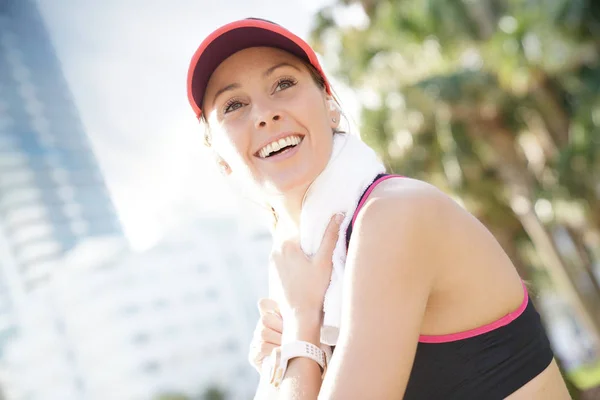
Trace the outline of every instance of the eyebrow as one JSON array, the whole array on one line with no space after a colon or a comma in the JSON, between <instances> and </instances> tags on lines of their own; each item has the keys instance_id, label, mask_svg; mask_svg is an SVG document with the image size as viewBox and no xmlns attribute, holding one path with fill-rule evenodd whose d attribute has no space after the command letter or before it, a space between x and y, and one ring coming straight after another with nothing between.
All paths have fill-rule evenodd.
<instances>
[{"instance_id":1,"label":"eyebrow","mask_svg":"<svg viewBox=\"0 0 600 400\"><path fill-rule=\"evenodd\" d=\"M213 104L215 104L218 97L223 93L227 91L229 91L237 89L241 87L241 84L237 83L232 83L222 88L216 92L213 98Z\"/></svg>"},{"instance_id":2,"label":"eyebrow","mask_svg":"<svg viewBox=\"0 0 600 400\"><path fill-rule=\"evenodd\" d=\"M283 67L290 67L295 69L300 72L301 72L299 68L287 62L282 62L280 63L275 65L269 68L263 73L263 77L268 77L277 69Z\"/></svg>"},{"instance_id":3,"label":"eyebrow","mask_svg":"<svg viewBox=\"0 0 600 400\"><path fill-rule=\"evenodd\" d=\"M284 67L290 67L295 69L300 72L302 71L297 67L287 62L282 62L269 68L263 73L263 77L266 78L270 76L273 72L279 68ZM213 104L215 104L218 97L225 92L241 88L241 84L237 83L232 83L222 88L216 92L213 98Z\"/></svg>"}]
</instances>

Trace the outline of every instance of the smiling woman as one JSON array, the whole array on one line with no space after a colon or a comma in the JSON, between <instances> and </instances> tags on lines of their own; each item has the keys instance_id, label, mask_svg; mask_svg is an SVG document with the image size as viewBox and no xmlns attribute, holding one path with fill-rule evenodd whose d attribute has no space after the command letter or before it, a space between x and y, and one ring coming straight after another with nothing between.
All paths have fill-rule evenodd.
<instances>
[{"instance_id":1,"label":"smiling woman","mask_svg":"<svg viewBox=\"0 0 600 400\"><path fill-rule=\"evenodd\" d=\"M253 182L268 196L272 206L290 188L306 191L308 185L324 168L331 152L333 130L337 127L338 111L327 108L326 103L334 99L316 85L308 68L296 57L282 50L268 47L251 47L237 52L226 59L215 69L206 87L203 110L211 134L213 147L219 155L238 175ZM287 143L288 147L282 151L281 146Z\"/></svg>"},{"instance_id":2,"label":"smiling woman","mask_svg":"<svg viewBox=\"0 0 600 400\"><path fill-rule=\"evenodd\" d=\"M334 399L564 399L568 396L539 317L514 266L486 228L443 193L424 182L388 174L371 149L354 136L338 132L341 112L313 49L301 39L278 25L257 18L228 23L208 36L193 57L188 74L188 97L196 116L208 127L207 141L224 173L253 186L277 215L269 273L271 298L259 302L261 314L249 358L261 374L261 383L272 390L259 391L257 398Z\"/></svg>"}]
</instances>

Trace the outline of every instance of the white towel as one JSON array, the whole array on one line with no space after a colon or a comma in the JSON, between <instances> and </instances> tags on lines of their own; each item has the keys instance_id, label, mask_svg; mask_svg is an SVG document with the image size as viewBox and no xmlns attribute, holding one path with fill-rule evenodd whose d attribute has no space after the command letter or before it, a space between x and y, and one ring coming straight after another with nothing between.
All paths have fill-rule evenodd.
<instances>
[{"instance_id":1,"label":"white towel","mask_svg":"<svg viewBox=\"0 0 600 400\"><path fill-rule=\"evenodd\" d=\"M310 186L303 200L300 221L300 244L303 251L310 256L315 254L321 243L326 228L333 216L338 213L345 213L346 216L340 227L339 237L332 257L333 267L331 281L325 295L324 304L324 318L321 330L321 346L327 353L337 342L341 317L343 289L343 277L346 259L346 230L350 223L361 196L378 175L385 172L385 167L373 150L358 137L350 134L336 134L334 138L332 154L326 167ZM267 373L269 361L266 357L256 399L268 398L269 391ZM277 301L281 294L276 292L274 288L279 286L270 284L270 297Z\"/></svg>"},{"instance_id":2,"label":"white towel","mask_svg":"<svg viewBox=\"0 0 600 400\"><path fill-rule=\"evenodd\" d=\"M334 136L333 151L328 165L309 187L303 202L300 221L300 243L303 250L309 256L314 254L320 246L325 230L333 215L344 212L346 216L340 227L339 237L333 255L333 268L331 281L326 293L324 301L324 319L321 331L321 343L332 346L336 344L339 331L342 305L343 279L346 257L346 231L350 223L361 196L378 175L385 172L385 168L374 151L356 136L348 134L339 134Z\"/></svg>"}]
</instances>

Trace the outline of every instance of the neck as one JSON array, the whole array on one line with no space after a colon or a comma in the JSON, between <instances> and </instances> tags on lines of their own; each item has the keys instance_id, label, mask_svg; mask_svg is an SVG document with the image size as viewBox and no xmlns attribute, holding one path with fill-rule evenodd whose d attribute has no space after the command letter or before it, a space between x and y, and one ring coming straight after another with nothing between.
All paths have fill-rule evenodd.
<instances>
[{"instance_id":1,"label":"neck","mask_svg":"<svg viewBox=\"0 0 600 400\"><path fill-rule=\"evenodd\" d=\"M296 236L299 231L302 206L304 195L306 192L307 188L303 188L287 194L285 196L281 196L271 200L270 203L274 209L277 217L277 223L275 231L277 236L281 236L288 238Z\"/></svg>"}]
</instances>

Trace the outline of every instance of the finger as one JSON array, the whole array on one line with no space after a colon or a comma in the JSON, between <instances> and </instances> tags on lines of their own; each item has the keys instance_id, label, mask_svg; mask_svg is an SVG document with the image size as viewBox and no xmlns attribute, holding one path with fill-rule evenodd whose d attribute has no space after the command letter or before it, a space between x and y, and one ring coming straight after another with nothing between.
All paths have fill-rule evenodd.
<instances>
[{"instance_id":1,"label":"finger","mask_svg":"<svg viewBox=\"0 0 600 400\"><path fill-rule=\"evenodd\" d=\"M279 308L277 304L273 299L265 298L261 298L258 302L258 307L260 315L262 316L268 313L275 313L276 315L280 315L280 313Z\"/></svg>"},{"instance_id":2,"label":"finger","mask_svg":"<svg viewBox=\"0 0 600 400\"><path fill-rule=\"evenodd\" d=\"M281 341L282 335L281 333L271 329L263 329L260 334L260 342L262 343L266 343L276 345L281 345Z\"/></svg>"},{"instance_id":3,"label":"finger","mask_svg":"<svg viewBox=\"0 0 600 400\"><path fill-rule=\"evenodd\" d=\"M261 342L258 349L259 351L258 356L262 359L265 357L270 356L272 353L273 349L280 346L280 344L275 344L267 342Z\"/></svg>"},{"instance_id":4,"label":"finger","mask_svg":"<svg viewBox=\"0 0 600 400\"><path fill-rule=\"evenodd\" d=\"M325 262L330 263L338 239L340 226L344 218L344 214L336 214L331 220L327 227L325 232L319 249L315 255L315 259L319 262Z\"/></svg>"},{"instance_id":5,"label":"finger","mask_svg":"<svg viewBox=\"0 0 600 400\"><path fill-rule=\"evenodd\" d=\"M280 345L276 345L268 343L259 343L256 347L252 348L249 354L248 358L251 364L261 373L261 367L263 362L266 357L271 355L274 348L278 347Z\"/></svg>"},{"instance_id":6,"label":"finger","mask_svg":"<svg viewBox=\"0 0 600 400\"><path fill-rule=\"evenodd\" d=\"M261 320L260 323L265 327L273 330L281 334L283 330L283 321L280 315L276 314L273 312L268 312L261 316Z\"/></svg>"}]
</instances>

